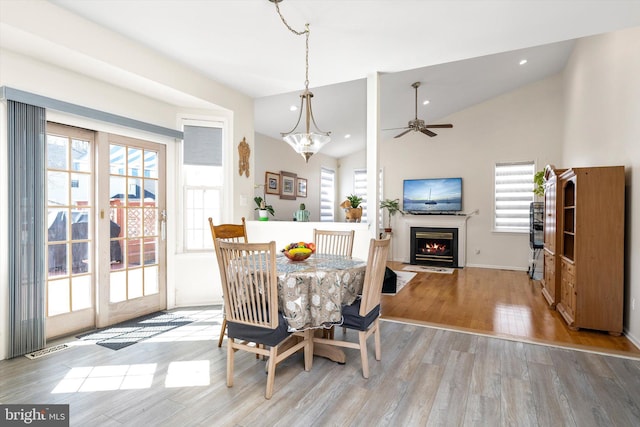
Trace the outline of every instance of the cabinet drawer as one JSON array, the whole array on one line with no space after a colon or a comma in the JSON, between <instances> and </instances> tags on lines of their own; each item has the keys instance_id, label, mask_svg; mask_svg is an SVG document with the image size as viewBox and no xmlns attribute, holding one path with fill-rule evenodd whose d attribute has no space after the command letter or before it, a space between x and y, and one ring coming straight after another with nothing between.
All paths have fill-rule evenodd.
<instances>
[{"instance_id":1,"label":"cabinet drawer","mask_svg":"<svg viewBox=\"0 0 640 427\"><path fill-rule=\"evenodd\" d=\"M575 266L565 261L563 261L562 264L562 269L563 273L566 273L572 276L574 276L575 272Z\"/></svg>"}]
</instances>

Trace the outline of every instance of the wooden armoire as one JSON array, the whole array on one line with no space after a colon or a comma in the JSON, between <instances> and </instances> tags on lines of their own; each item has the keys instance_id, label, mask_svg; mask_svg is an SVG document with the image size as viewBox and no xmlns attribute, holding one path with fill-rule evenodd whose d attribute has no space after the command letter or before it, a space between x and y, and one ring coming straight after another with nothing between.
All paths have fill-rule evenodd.
<instances>
[{"instance_id":1,"label":"wooden armoire","mask_svg":"<svg viewBox=\"0 0 640 427\"><path fill-rule=\"evenodd\" d=\"M561 234L557 232L556 224L561 214L561 205L558 201L558 176L566 170L564 169L557 169L552 165L546 165L544 173L545 182L544 195L544 246L543 250L544 258L544 267L542 285L542 293L545 298L551 307L555 308L560 299L560 267L559 252L561 245Z\"/></svg>"},{"instance_id":2,"label":"wooden armoire","mask_svg":"<svg viewBox=\"0 0 640 427\"><path fill-rule=\"evenodd\" d=\"M559 209L555 210L557 217L555 232L554 240L560 261L559 299L556 308L572 330L582 328L606 331L613 335L621 334L623 326L624 284L624 233L625 211L625 174L623 166L569 168L558 176L558 183L555 203L559 205ZM554 296L559 297L557 288ZM556 287L558 281L556 268Z\"/></svg>"}]
</instances>

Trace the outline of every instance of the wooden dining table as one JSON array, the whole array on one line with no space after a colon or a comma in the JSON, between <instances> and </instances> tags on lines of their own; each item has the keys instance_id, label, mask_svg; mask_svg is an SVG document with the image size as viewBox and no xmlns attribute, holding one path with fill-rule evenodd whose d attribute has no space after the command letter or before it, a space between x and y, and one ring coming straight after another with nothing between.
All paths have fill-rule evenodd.
<instances>
[{"instance_id":1,"label":"wooden dining table","mask_svg":"<svg viewBox=\"0 0 640 427\"><path fill-rule=\"evenodd\" d=\"M324 330L331 328L342 323L342 305L348 305L354 302L362 291L366 267L366 262L357 258L326 254L315 254L303 261L291 261L283 255L278 256L276 262L278 277L278 291L279 307L289 325L290 330L300 331L308 329L316 329L316 335L322 335ZM325 357L340 363L345 363L345 353L339 348L317 343L314 346L314 354Z\"/></svg>"}]
</instances>

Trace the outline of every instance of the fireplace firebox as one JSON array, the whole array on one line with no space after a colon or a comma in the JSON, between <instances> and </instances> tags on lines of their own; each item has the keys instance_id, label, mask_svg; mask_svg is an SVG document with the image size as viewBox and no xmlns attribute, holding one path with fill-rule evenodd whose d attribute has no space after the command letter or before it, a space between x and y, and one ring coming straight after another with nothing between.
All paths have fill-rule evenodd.
<instances>
[{"instance_id":1,"label":"fireplace firebox","mask_svg":"<svg viewBox=\"0 0 640 427\"><path fill-rule=\"evenodd\" d=\"M433 266L448 267L458 267L458 228L415 227L411 227L410 250L410 263Z\"/></svg>"}]
</instances>

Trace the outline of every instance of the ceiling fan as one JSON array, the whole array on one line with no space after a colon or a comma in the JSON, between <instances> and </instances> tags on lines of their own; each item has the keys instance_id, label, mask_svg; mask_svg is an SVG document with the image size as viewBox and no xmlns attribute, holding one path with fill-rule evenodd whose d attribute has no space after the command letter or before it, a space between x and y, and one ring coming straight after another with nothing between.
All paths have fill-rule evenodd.
<instances>
[{"instance_id":1,"label":"ceiling fan","mask_svg":"<svg viewBox=\"0 0 640 427\"><path fill-rule=\"evenodd\" d=\"M411 131L420 132L431 137L438 135L428 128L451 128L454 126L451 124L431 124L427 125L424 120L418 119L417 115L418 105L418 96L417 92L421 82L416 82L411 85L415 90L415 118L409 121L407 127L399 128L385 129L387 130L402 129L407 129L394 137L395 138L399 138Z\"/></svg>"}]
</instances>

